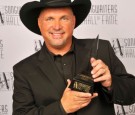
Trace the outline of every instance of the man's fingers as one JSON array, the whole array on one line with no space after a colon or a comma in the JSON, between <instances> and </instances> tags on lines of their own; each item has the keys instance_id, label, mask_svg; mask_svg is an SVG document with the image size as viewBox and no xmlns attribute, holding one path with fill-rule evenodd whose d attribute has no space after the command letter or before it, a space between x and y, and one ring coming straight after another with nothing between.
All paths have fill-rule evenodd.
<instances>
[{"instance_id":1,"label":"man's fingers","mask_svg":"<svg viewBox=\"0 0 135 115\"><path fill-rule=\"evenodd\" d=\"M98 93L93 93L92 97L90 98L92 99L98 96Z\"/></svg>"},{"instance_id":2,"label":"man's fingers","mask_svg":"<svg viewBox=\"0 0 135 115\"><path fill-rule=\"evenodd\" d=\"M102 69L104 68L100 69L94 74L92 76L94 79L98 77L100 77L105 74L106 70L107 69Z\"/></svg>"},{"instance_id":3,"label":"man's fingers","mask_svg":"<svg viewBox=\"0 0 135 115\"><path fill-rule=\"evenodd\" d=\"M76 97L83 98L87 98L91 97L91 94L89 93L79 92L75 91L75 93L74 93Z\"/></svg>"},{"instance_id":4,"label":"man's fingers","mask_svg":"<svg viewBox=\"0 0 135 115\"><path fill-rule=\"evenodd\" d=\"M93 63L96 59L92 57L90 60L90 63Z\"/></svg>"}]
</instances>

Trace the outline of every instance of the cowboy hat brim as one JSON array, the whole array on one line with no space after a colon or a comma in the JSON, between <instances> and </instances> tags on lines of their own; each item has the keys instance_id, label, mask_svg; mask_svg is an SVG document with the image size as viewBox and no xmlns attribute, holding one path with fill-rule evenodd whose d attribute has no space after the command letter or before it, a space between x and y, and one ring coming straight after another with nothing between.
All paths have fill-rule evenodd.
<instances>
[{"instance_id":1,"label":"cowboy hat brim","mask_svg":"<svg viewBox=\"0 0 135 115\"><path fill-rule=\"evenodd\" d=\"M74 0L74 1L70 3L66 2L62 2L54 3L56 2L46 3L39 2L37 1L29 2L23 5L20 11L20 18L23 24L31 31L37 34L41 35L40 28L39 30L38 23L38 18L40 13L42 9L46 8L61 7L69 7L67 6L71 7L76 18L76 23L75 28L79 26L84 20L87 16L90 10L91 6L91 4L90 0Z\"/></svg>"}]
</instances>

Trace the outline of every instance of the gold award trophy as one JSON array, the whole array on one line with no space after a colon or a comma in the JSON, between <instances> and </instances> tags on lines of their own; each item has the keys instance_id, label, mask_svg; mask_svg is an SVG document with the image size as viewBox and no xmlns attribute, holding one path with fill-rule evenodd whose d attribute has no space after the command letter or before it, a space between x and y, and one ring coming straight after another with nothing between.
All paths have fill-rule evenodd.
<instances>
[{"instance_id":1,"label":"gold award trophy","mask_svg":"<svg viewBox=\"0 0 135 115\"><path fill-rule=\"evenodd\" d=\"M92 76L92 74L91 76L89 71L89 75L87 72L82 72L84 73L77 74L73 79L70 86L71 89L77 91L89 93L93 94L94 90L94 82ZM91 52L91 57L97 58L98 47L99 43L99 38L98 40L99 36L99 34L92 45Z\"/></svg>"}]
</instances>

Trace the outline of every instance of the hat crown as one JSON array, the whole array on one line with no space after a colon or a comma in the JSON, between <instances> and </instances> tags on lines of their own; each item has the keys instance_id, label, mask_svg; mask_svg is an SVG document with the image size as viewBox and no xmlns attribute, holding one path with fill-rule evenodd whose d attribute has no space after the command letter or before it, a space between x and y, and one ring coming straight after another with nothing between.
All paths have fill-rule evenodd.
<instances>
[{"instance_id":1,"label":"hat crown","mask_svg":"<svg viewBox=\"0 0 135 115\"><path fill-rule=\"evenodd\" d=\"M72 0L40 0L40 2L48 4L53 3L71 3Z\"/></svg>"}]
</instances>

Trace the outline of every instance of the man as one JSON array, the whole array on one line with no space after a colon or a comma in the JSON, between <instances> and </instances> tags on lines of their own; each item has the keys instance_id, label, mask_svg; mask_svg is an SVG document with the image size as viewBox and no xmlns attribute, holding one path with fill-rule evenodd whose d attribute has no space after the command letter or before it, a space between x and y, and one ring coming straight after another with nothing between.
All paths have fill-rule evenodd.
<instances>
[{"instance_id":1,"label":"man","mask_svg":"<svg viewBox=\"0 0 135 115\"><path fill-rule=\"evenodd\" d=\"M98 59L93 58L91 52L91 48L94 40L90 39L77 39L73 36L72 36L74 28L80 25L89 13L91 6L91 2L88 0L76 0L72 1L68 0L42 0L39 2L36 1L27 3L21 8L20 15L22 21L27 28L33 32L37 34L41 34L43 37L45 42L41 50L33 55L25 59L14 66L14 75L15 79L14 83L13 106L13 115L64 115L68 114L77 115L115 115L113 103L116 103L124 105L131 104L135 102L135 93L133 92L135 89L135 78L127 73L123 65L120 61L115 55L111 46L109 42L104 40L100 40L98 51ZM85 72L91 73L94 83L94 93L76 91L70 88L71 83L73 78L79 73Z\"/></svg>"}]
</instances>

